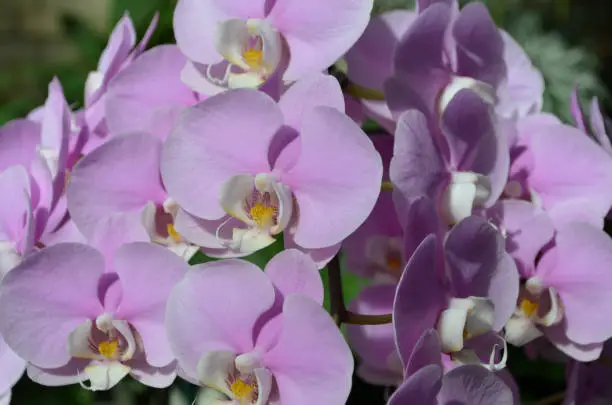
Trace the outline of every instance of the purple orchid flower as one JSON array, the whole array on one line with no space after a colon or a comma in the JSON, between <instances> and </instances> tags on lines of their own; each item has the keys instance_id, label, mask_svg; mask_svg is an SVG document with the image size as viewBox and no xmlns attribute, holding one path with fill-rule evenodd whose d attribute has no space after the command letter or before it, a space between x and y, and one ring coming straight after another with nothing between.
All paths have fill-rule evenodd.
<instances>
[{"instance_id":1,"label":"purple orchid flower","mask_svg":"<svg viewBox=\"0 0 612 405\"><path fill-rule=\"evenodd\" d=\"M160 162L163 144L159 138L144 131L117 136L97 148L86 156L75 166L68 189L68 200L71 217L82 234L88 239L92 236L99 222L111 215L119 214L124 215L134 229L146 230L152 242L165 246L188 261L198 248L186 242L176 230L174 226L179 207L168 195L162 184L160 170Z\"/></svg>"},{"instance_id":2,"label":"purple orchid flower","mask_svg":"<svg viewBox=\"0 0 612 405\"><path fill-rule=\"evenodd\" d=\"M506 197L524 199L542 207L549 213L555 224L561 226L566 223L574 221L585 221L599 227L603 227L603 220L612 206L612 157L600 146L579 129L563 124L554 116L546 114L539 114L530 116L517 122L517 142L511 149L512 160L508 184L504 187Z\"/></svg>"},{"instance_id":3,"label":"purple orchid flower","mask_svg":"<svg viewBox=\"0 0 612 405\"><path fill-rule=\"evenodd\" d=\"M129 235L129 230L116 221L110 221L93 240L99 249L87 245L70 243L54 245L31 255L5 277L0 289L0 328L7 343L18 355L28 361L28 374L31 379L43 385L54 386L90 382L88 388L95 391L110 389L128 374L145 384L154 387L165 387L171 384L176 375L176 362L166 338L164 323L166 301L172 288L187 273L188 266L182 259L161 247L145 243L120 244L126 240L140 239L144 235Z\"/></svg>"},{"instance_id":4,"label":"purple orchid flower","mask_svg":"<svg viewBox=\"0 0 612 405\"><path fill-rule=\"evenodd\" d=\"M510 156L505 134L498 131L491 118L489 106L473 92L469 90L463 90L456 94L445 110L441 118L440 127L431 123L421 111L409 110L400 117L395 137L395 149L390 168L390 176L395 188L394 195L399 218L405 217L406 207L412 199L425 195L434 201L441 216L451 225L472 214L476 209L492 206L502 193L507 180Z\"/></svg>"},{"instance_id":5,"label":"purple orchid flower","mask_svg":"<svg viewBox=\"0 0 612 405\"><path fill-rule=\"evenodd\" d=\"M395 209L393 205L392 193L382 191L370 215L358 229L343 241L342 245L347 269L361 276L380 280L384 279L396 283L405 264L402 250L402 229L395 213ZM381 156L384 168L383 181L389 181L388 168L392 157L394 137L382 134L371 137L375 147Z\"/></svg>"},{"instance_id":6,"label":"purple orchid flower","mask_svg":"<svg viewBox=\"0 0 612 405\"><path fill-rule=\"evenodd\" d=\"M442 345L438 334L433 330L427 330L420 337L414 349L406 359L405 380L388 401L389 405L427 404L436 405L450 404L457 405L512 405L516 403L512 389L507 386L502 379L484 368L476 365L466 365L458 367L444 375L439 355Z\"/></svg>"},{"instance_id":7,"label":"purple orchid flower","mask_svg":"<svg viewBox=\"0 0 612 405\"><path fill-rule=\"evenodd\" d=\"M156 135L161 139L165 139L175 126L181 113L186 107L194 105L204 98L195 93L181 81L180 74L187 60L175 45L162 45L145 52L120 72L114 78L108 85L105 108L106 122L109 132L112 136L133 132L145 131Z\"/></svg>"},{"instance_id":8,"label":"purple orchid flower","mask_svg":"<svg viewBox=\"0 0 612 405\"><path fill-rule=\"evenodd\" d=\"M576 361L570 362L567 367L567 392L563 405L589 405L604 404L610 401L612 397L612 389L609 378L611 370L611 365L610 356L612 345L612 341L607 341L604 346L601 356L598 360L592 362L584 363Z\"/></svg>"},{"instance_id":9,"label":"purple orchid flower","mask_svg":"<svg viewBox=\"0 0 612 405\"><path fill-rule=\"evenodd\" d=\"M315 263L306 255L296 250L286 250L269 261L264 273L254 264L234 259L195 265L175 288L170 296L166 318L169 338L183 372L191 381L211 388L204 393L211 403L228 403L246 405L276 403L332 405L345 402L350 391L353 361L349 347L331 318L321 306L323 299L322 282Z\"/></svg>"},{"instance_id":10,"label":"purple orchid flower","mask_svg":"<svg viewBox=\"0 0 612 405\"><path fill-rule=\"evenodd\" d=\"M66 215L66 202L64 192L70 161L69 149L71 132L69 108L64 98L62 88L55 78L49 85L49 96L44 106L40 111L41 121L17 120L9 123L0 129L0 192L3 196L0 211L0 272L5 273L15 265L37 245L52 243L55 234L63 225Z\"/></svg>"},{"instance_id":11,"label":"purple orchid flower","mask_svg":"<svg viewBox=\"0 0 612 405\"><path fill-rule=\"evenodd\" d=\"M504 240L497 230L482 218L473 216L465 219L450 230L442 244L435 235L428 236L415 251L406 268L397 289L394 306L393 319L401 359L407 359L425 330L434 328L438 330L443 348L438 355L451 367L458 364L473 363L481 364L481 353L488 350L487 356L491 353L489 364L482 364L493 370L504 369L506 353L497 364L494 355L497 351L488 349L491 339L487 336L502 329L514 311L519 289L519 276L513 260L504 250Z\"/></svg>"},{"instance_id":12,"label":"purple orchid flower","mask_svg":"<svg viewBox=\"0 0 612 405\"><path fill-rule=\"evenodd\" d=\"M534 67L528 56L520 45L514 40L510 34L503 30L500 30L504 44L504 52L503 57L507 67L507 74L504 80L498 85L496 96L497 96L496 111L498 115L504 118L514 120L526 117L529 115L540 113L543 105L544 84L544 80L540 71Z\"/></svg>"},{"instance_id":13,"label":"purple orchid flower","mask_svg":"<svg viewBox=\"0 0 612 405\"><path fill-rule=\"evenodd\" d=\"M612 155L612 144L606 130L606 123L600 109L598 100L596 97L592 99L590 106L590 116L589 125L586 124L585 115L580 104L578 92L576 88L572 93L570 101L571 101L571 112L576 124L577 128L586 133L591 134L604 150L608 153Z\"/></svg>"},{"instance_id":14,"label":"purple orchid flower","mask_svg":"<svg viewBox=\"0 0 612 405\"><path fill-rule=\"evenodd\" d=\"M126 12L111 33L108 43L101 56L96 71L90 72L85 85L85 105L82 114L82 123L88 130L88 140L84 148L85 154L94 149L105 141L108 135L108 128L105 119L106 94L109 84L114 77L143 53L156 27L159 16L155 15L140 43L136 44L136 32L132 21L128 13Z\"/></svg>"},{"instance_id":15,"label":"purple orchid flower","mask_svg":"<svg viewBox=\"0 0 612 405\"><path fill-rule=\"evenodd\" d=\"M214 89L252 87L258 87L277 72L284 81L291 82L328 68L350 48L364 31L368 23L373 5L373 0L338 0L331 3L324 0L312 0L307 3L297 0L205 0L180 0L177 5L174 16L174 30L178 45L191 62L186 67L183 78L197 91L204 94L214 94Z\"/></svg>"},{"instance_id":16,"label":"purple orchid flower","mask_svg":"<svg viewBox=\"0 0 612 405\"><path fill-rule=\"evenodd\" d=\"M423 2L426 7L421 9L418 17L409 28L396 47L394 62L394 76L385 82L385 96L390 109L395 115L415 107L434 119L443 112L457 93L464 89L471 89L489 104L494 105L496 100L496 90L506 75L506 66L503 55L504 45L500 32L492 20L486 7L480 3L469 3L454 17L452 2ZM448 33L452 28L452 38Z\"/></svg>"},{"instance_id":17,"label":"purple orchid flower","mask_svg":"<svg viewBox=\"0 0 612 405\"><path fill-rule=\"evenodd\" d=\"M417 13L406 10L396 10L376 16L372 19L361 37L345 55L345 59L347 66L347 74L352 83L367 89L383 92L385 80L393 76L393 60L396 48L401 38L417 17ZM384 100L371 100L361 99L360 102L366 115L375 120L386 129L391 132L395 132L395 121L389 108Z\"/></svg>"},{"instance_id":18,"label":"purple orchid flower","mask_svg":"<svg viewBox=\"0 0 612 405\"><path fill-rule=\"evenodd\" d=\"M285 248L294 247L309 251L321 266L337 253L341 241L358 228L371 212L380 192L382 173L381 159L368 137L344 113L344 102L338 83L333 78L320 74L296 83L283 96L278 104L264 93L245 89L234 90L213 97L186 111L178 125L166 141L162 155L162 177L168 192L186 212L179 211L175 225L178 232L188 240L204 248L208 255L220 257L248 255L273 243L277 234L284 232Z\"/></svg>"},{"instance_id":19,"label":"purple orchid flower","mask_svg":"<svg viewBox=\"0 0 612 405\"><path fill-rule=\"evenodd\" d=\"M347 338L353 351L357 354L360 360L356 373L359 377L370 384L388 386L399 386L403 378L403 368L395 345L393 324L379 325L358 325L346 324ZM374 285L364 288L356 298L351 303L348 309L357 313L371 315L380 315L392 313L396 284L385 283Z\"/></svg>"},{"instance_id":20,"label":"purple orchid flower","mask_svg":"<svg viewBox=\"0 0 612 405\"><path fill-rule=\"evenodd\" d=\"M554 228L552 221L541 214L536 207L516 207L507 207L503 223L508 236L507 243L517 246L515 252L522 278L526 280L520 291L517 308L505 328L507 342L520 346L544 335L562 352L579 361L591 361L599 357L603 343L612 336L612 329L605 319L612 307L612 302L607 292L611 287L612 278L608 273L612 252L612 241L604 232L588 223L575 222Z\"/></svg>"}]
</instances>

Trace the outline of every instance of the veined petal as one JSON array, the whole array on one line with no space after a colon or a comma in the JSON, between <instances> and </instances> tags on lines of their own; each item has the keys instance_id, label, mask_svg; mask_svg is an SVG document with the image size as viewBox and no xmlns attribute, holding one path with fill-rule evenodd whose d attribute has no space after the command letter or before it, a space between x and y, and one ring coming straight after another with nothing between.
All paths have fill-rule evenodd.
<instances>
[{"instance_id":1,"label":"veined petal","mask_svg":"<svg viewBox=\"0 0 612 405\"><path fill-rule=\"evenodd\" d=\"M240 174L231 177L224 182L221 187L219 201L225 212L231 216L242 221L249 226L253 224L248 214L245 210L245 200L251 197L254 186L254 176L247 174Z\"/></svg>"},{"instance_id":2,"label":"veined petal","mask_svg":"<svg viewBox=\"0 0 612 405\"><path fill-rule=\"evenodd\" d=\"M86 319L92 319L103 312L98 296L98 281L104 270L104 262L101 254L94 249L84 245L67 243L49 247L28 257L24 262L5 276L0 297L0 323L5 341L21 357L40 367L53 368L64 366L71 359L65 345L69 334Z\"/></svg>"},{"instance_id":3,"label":"veined petal","mask_svg":"<svg viewBox=\"0 0 612 405\"><path fill-rule=\"evenodd\" d=\"M284 76L286 81L294 81L307 74L325 70L344 54L356 42L367 27L373 5L373 0L337 0L332 3L322 0L309 0L308 4L300 0L285 0L276 2L267 19L278 31L282 33L288 45L290 54L290 61ZM320 12L326 10L325 14Z\"/></svg>"},{"instance_id":4,"label":"veined petal","mask_svg":"<svg viewBox=\"0 0 612 405\"><path fill-rule=\"evenodd\" d=\"M204 352L219 350L228 350L238 354L252 351L254 344L253 328L260 316L272 307L275 298L274 287L265 274L255 265L241 260L231 259L193 266L180 283L174 287L169 299L166 314L166 326L169 340L172 348L186 374L193 378L197 377L197 362Z\"/></svg>"},{"instance_id":5,"label":"veined petal","mask_svg":"<svg viewBox=\"0 0 612 405\"><path fill-rule=\"evenodd\" d=\"M205 353L199 360L197 366L197 375L199 382L208 387L213 388L218 391L223 393L229 397L233 396L227 382L228 378L234 371L234 361L236 354L231 351L211 351Z\"/></svg>"},{"instance_id":6,"label":"veined petal","mask_svg":"<svg viewBox=\"0 0 612 405\"><path fill-rule=\"evenodd\" d=\"M273 138L283 124L283 115L274 100L260 92L242 89L229 91L204 101L196 107L188 108L177 126L165 142L161 162L163 181L169 194L188 212L203 219L215 220L221 218L225 213L219 202L223 183L232 176L243 174L269 173L268 151Z\"/></svg>"},{"instance_id":7,"label":"veined petal","mask_svg":"<svg viewBox=\"0 0 612 405\"><path fill-rule=\"evenodd\" d=\"M293 167L281 175L281 182L288 185L295 196L299 211L298 223L294 234L295 242L305 248L322 248L339 243L359 227L371 212L379 195L382 178L382 160L371 141L356 124L338 110L328 107L316 107L306 113L300 138L301 150L299 159Z\"/></svg>"}]
</instances>

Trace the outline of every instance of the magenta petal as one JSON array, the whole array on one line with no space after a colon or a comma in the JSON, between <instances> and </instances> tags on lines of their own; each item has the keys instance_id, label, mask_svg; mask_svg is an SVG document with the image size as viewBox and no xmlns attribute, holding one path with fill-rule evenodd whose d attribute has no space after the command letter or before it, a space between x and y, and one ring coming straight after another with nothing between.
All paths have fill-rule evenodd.
<instances>
[{"instance_id":1,"label":"magenta petal","mask_svg":"<svg viewBox=\"0 0 612 405\"><path fill-rule=\"evenodd\" d=\"M591 113L590 122L591 128L594 135L604 150L610 154L612 154L612 144L609 137L606 132L606 124L603 116L600 109L598 100L596 97L592 99L590 113Z\"/></svg>"},{"instance_id":2,"label":"magenta petal","mask_svg":"<svg viewBox=\"0 0 612 405\"><path fill-rule=\"evenodd\" d=\"M387 405L404 405L408 404L433 405L437 405L436 397L441 387L442 369L439 365L428 365L407 378L397 390L393 394L389 400Z\"/></svg>"},{"instance_id":3,"label":"magenta petal","mask_svg":"<svg viewBox=\"0 0 612 405\"><path fill-rule=\"evenodd\" d=\"M169 299L166 315L166 324L169 342L185 373L197 379L196 367L198 361L204 353L214 350L230 350L236 353L248 353L253 347L253 330L257 319L271 307L275 297L274 288L265 274L255 265L244 261L232 259L203 264L192 267L182 281L174 287Z\"/></svg>"},{"instance_id":4,"label":"magenta petal","mask_svg":"<svg viewBox=\"0 0 612 405\"><path fill-rule=\"evenodd\" d=\"M444 404L495 405L514 405L513 393L500 378L480 365L467 365L456 368L443 376L442 383L442 387L438 396L439 403Z\"/></svg>"},{"instance_id":5,"label":"magenta petal","mask_svg":"<svg viewBox=\"0 0 612 405\"><path fill-rule=\"evenodd\" d=\"M74 169L68 189L69 210L74 221L84 235L91 236L96 224L106 216L117 213L134 211L142 208L150 201L161 205L167 197L161 182L159 169L162 144L160 140L147 133L134 133L116 137L95 150L80 161Z\"/></svg>"},{"instance_id":6,"label":"magenta petal","mask_svg":"<svg viewBox=\"0 0 612 405\"><path fill-rule=\"evenodd\" d=\"M181 109L185 107L196 103L197 99L192 90L183 83L180 78L181 72L187 60L175 45L161 45L146 52L119 73L110 83L105 100L106 121L111 135L117 135L129 132L141 131L150 129L158 114L176 107ZM166 126L172 127L176 120L170 120ZM166 118L179 118L171 115ZM164 123L157 121L157 126ZM169 132L162 137L168 136Z\"/></svg>"},{"instance_id":7,"label":"magenta petal","mask_svg":"<svg viewBox=\"0 0 612 405\"><path fill-rule=\"evenodd\" d=\"M297 250L292 249L280 252L268 262L265 268L265 272L276 288L282 299L292 294L300 294L310 298L322 305L324 291L321 276L315 262L307 255Z\"/></svg>"},{"instance_id":8,"label":"magenta petal","mask_svg":"<svg viewBox=\"0 0 612 405\"><path fill-rule=\"evenodd\" d=\"M290 186L299 207L299 222L294 234L295 243L305 248L321 248L339 243L362 224L372 210L379 194L383 171L381 158L370 140L353 121L337 110L327 107L318 107L306 113L300 138L301 146L301 153L298 161L289 171L282 175L281 182Z\"/></svg>"},{"instance_id":9,"label":"magenta petal","mask_svg":"<svg viewBox=\"0 0 612 405\"><path fill-rule=\"evenodd\" d=\"M499 232L484 219L472 215L461 221L447 234L445 244L445 255L453 290L457 298L484 297L491 299L495 309L493 324L493 330L497 331L501 330L515 310L519 291L519 275L514 260L505 252L505 242Z\"/></svg>"},{"instance_id":10,"label":"magenta petal","mask_svg":"<svg viewBox=\"0 0 612 405\"><path fill-rule=\"evenodd\" d=\"M438 281L437 263L437 239L434 235L430 235L419 246L408 263L400 280L395 297L393 315L393 323L395 330L395 340L401 358L406 362L422 334L426 331L434 327L439 314L445 304L445 297L444 292Z\"/></svg>"},{"instance_id":11,"label":"magenta petal","mask_svg":"<svg viewBox=\"0 0 612 405\"><path fill-rule=\"evenodd\" d=\"M40 385L52 387L76 384L82 382L87 381L88 377L84 372L85 367L92 361L88 359L82 359L72 358L68 364L59 368L47 369L37 367L31 364L28 364L26 369L27 375L32 381Z\"/></svg>"},{"instance_id":12,"label":"magenta petal","mask_svg":"<svg viewBox=\"0 0 612 405\"><path fill-rule=\"evenodd\" d=\"M416 198L410 202L406 216L406 219L403 225L405 230L404 237L404 254L406 258L410 258L426 237L431 234L442 236L443 230L434 204L432 200L426 196L422 196Z\"/></svg>"},{"instance_id":13,"label":"magenta petal","mask_svg":"<svg viewBox=\"0 0 612 405\"><path fill-rule=\"evenodd\" d=\"M188 266L183 259L162 246L145 243L134 243L122 247L117 250L115 257L115 270L119 276L123 292L123 298L116 317L128 321L136 330L142 339L147 363L155 367L167 366L174 358L166 337L164 321L167 300L173 287L181 280L188 270Z\"/></svg>"},{"instance_id":14,"label":"magenta petal","mask_svg":"<svg viewBox=\"0 0 612 405\"><path fill-rule=\"evenodd\" d=\"M267 18L274 27L282 34L288 45L291 56L283 79L290 81L295 81L307 74L324 70L340 59L359 38L364 31L370 19L370 15L373 5L373 0L336 0L332 3L325 0L309 0L308 4L300 0L277 1Z\"/></svg>"},{"instance_id":15,"label":"magenta petal","mask_svg":"<svg viewBox=\"0 0 612 405\"><path fill-rule=\"evenodd\" d=\"M86 319L94 319L103 311L98 298L98 281L104 270L104 262L102 256L95 250L85 245L75 244L54 245L32 255L5 276L0 297L0 325L5 341L19 356L40 367L49 368L60 367L69 362L70 356L66 347L68 335Z\"/></svg>"},{"instance_id":16,"label":"magenta petal","mask_svg":"<svg viewBox=\"0 0 612 405\"><path fill-rule=\"evenodd\" d=\"M232 90L206 100L195 107L187 109L179 123L165 143L162 158L162 173L165 186L171 196L186 210L192 214L204 219L214 220L222 217L225 213L218 201L222 184L231 176L239 174L256 174L269 172L268 151L273 138L283 124L283 116L275 101L263 93L252 90Z\"/></svg>"},{"instance_id":17,"label":"magenta petal","mask_svg":"<svg viewBox=\"0 0 612 405\"><path fill-rule=\"evenodd\" d=\"M279 102L279 106L283 112L285 124L299 131L302 126L302 121L305 113L312 108L319 106L326 106L331 107L343 112L345 108L345 101L337 79L331 76L317 72L307 76L293 84L282 96Z\"/></svg>"},{"instance_id":18,"label":"magenta petal","mask_svg":"<svg viewBox=\"0 0 612 405\"><path fill-rule=\"evenodd\" d=\"M27 167L37 154L37 147L40 142L40 124L24 119L20 119L9 122L0 128L0 172L13 165L22 165Z\"/></svg>"},{"instance_id":19,"label":"magenta petal","mask_svg":"<svg viewBox=\"0 0 612 405\"><path fill-rule=\"evenodd\" d=\"M380 325L356 325L348 324L346 328L348 340L352 348L360 358L362 364L366 365L371 370L379 370L387 375L393 373L395 378L394 384L401 380L402 370L391 370L388 359L397 352L394 340L394 332L392 324ZM373 285L362 290L355 300L351 302L349 309L357 313L369 315L380 315L392 313L396 286L391 284Z\"/></svg>"},{"instance_id":20,"label":"magenta petal","mask_svg":"<svg viewBox=\"0 0 612 405\"><path fill-rule=\"evenodd\" d=\"M298 405L309 405L314 403L325 405L344 403L347 399L351 387L353 368L353 358L350 350L342 335L330 316L318 303L298 294L286 297L283 308L283 327L278 343L264 356L263 363L273 374L278 385L280 402Z\"/></svg>"},{"instance_id":21,"label":"magenta petal","mask_svg":"<svg viewBox=\"0 0 612 405\"><path fill-rule=\"evenodd\" d=\"M574 223L558 229L555 249L545 254L538 267L536 274L544 286L555 287L563 304L566 325L565 332L570 340L578 344L588 344L602 342L612 337L612 327L607 316L612 310L612 296L608 293L612 288L612 272L610 266L612 259L612 240L602 231L588 224Z\"/></svg>"}]
</instances>

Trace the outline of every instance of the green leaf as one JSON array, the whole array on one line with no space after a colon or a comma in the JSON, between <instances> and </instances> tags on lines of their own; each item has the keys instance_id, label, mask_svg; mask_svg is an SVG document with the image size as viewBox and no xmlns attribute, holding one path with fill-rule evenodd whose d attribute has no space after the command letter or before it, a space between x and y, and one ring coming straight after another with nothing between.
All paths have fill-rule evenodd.
<instances>
[{"instance_id":1,"label":"green leaf","mask_svg":"<svg viewBox=\"0 0 612 405\"><path fill-rule=\"evenodd\" d=\"M284 250L284 246L282 234L277 236L276 242L269 246L263 249L241 259L254 263L263 270L265 266L275 255ZM206 255L203 252L199 251L190 259L189 264L194 265L218 260L220 259L213 258Z\"/></svg>"}]
</instances>

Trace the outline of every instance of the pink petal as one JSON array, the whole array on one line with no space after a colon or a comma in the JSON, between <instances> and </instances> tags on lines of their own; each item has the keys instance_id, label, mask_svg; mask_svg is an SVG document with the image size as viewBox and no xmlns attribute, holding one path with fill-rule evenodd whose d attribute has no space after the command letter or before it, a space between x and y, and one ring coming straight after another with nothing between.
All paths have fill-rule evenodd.
<instances>
[{"instance_id":1,"label":"pink petal","mask_svg":"<svg viewBox=\"0 0 612 405\"><path fill-rule=\"evenodd\" d=\"M218 201L222 184L231 176L239 174L255 174L269 172L268 150L274 136L283 124L282 113L274 101L265 94L251 90L232 90L209 99L192 108L187 109L179 123L165 143L162 158L162 173L165 186L169 193L185 210L200 218L213 220L221 218L225 214Z\"/></svg>"},{"instance_id":2,"label":"pink petal","mask_svg":"<svg viewBox=\"0 0 612 405\"><path fill-rule=\"evenodd\" d=\"M573 199L581 199L588 198L593 205L593 214L604 217L612 205L612 158L591 139L576 129L565 125L559 125L546 128L531 134L530 148L535 164L529 180L532 188L536 191L541 198L545 209L553 208L558 203ZM573 163L568 166L567 162Z\"/></svg>"},{"instance_id":3,"label":"pink petal","mask_svg":"<svg viewBox=\"0 0 612 405\"><path fill-rule=\"evenodd\" d=\"M299 160L294 167L282 176L281 182L289 185L295 196L299 207L299 221L294 236L296 244L306 248L320 248L337 244L358 228L371 212L379 194L382 177L382 165L381 158L370 140L352 121L337 110L327 107L317 107L306 114L300 138L301 150Z\"/></svg>"},{"instance_id":4,"label":"pink petal","mask_svg":"<svg viewBox=\"0 0 612 405\"><path fill-rule=\"evenodd\" d=\"M299 131L302 126L302 121L307 111L319 106L328 106L344 112L345 106L344 98L338 82L334 77L317 72L304 77L295 83L284 93L280 99L279 104L285 118L285 124Z\"/></svg>"},{"instance_id":5,"label":"pink petal","mask_svg":"<svg viewBox=\"0 0 612 405\"><path fill-rule=\"evenodd\" d=\"M26 362L15 354L6 344L0 335L0 396L10 390L12 386L16 384L23 374L25 370Z\"/></svg>"},{"instance_id":6,"label":"pink petal","mask_svg":"<svg viewBox=\"0 0 612 405\"><path fill-rule=\"evenodd\" d=\"M178 113L164 116L167 120L156 120L156 116L169 110L177 109L181 112L184 107L196 104L197 99L192 90L181 82L180 75L187 60L175 45L161 45L146 52L119 73L110 83L105 100L106 121L111 135L117 135L130 132L152 129L152 122L157 126L172 127L178 119ZM164 132L156 131L163 140L171 131Z\"/></svg>"},{"instance_id":7,"label":"pink petal","mask_svg":"<svg viewBox=\"0 0 612 405\"><path fill-rule=\"evenodd\" d=\"M21 166L12 166L0 174L0 193L3 197L0 200L0 238L6 241L14 243L21 248L26 232L26 222L28 210L31 210L30 201L30 178L25 168Z\"/></svg>"},{"instance_id":8,"label":"pink petal","mask_svg":"<svg viewBox=\"0 0 612 405\"><path fill-rule=\"evenodd\" d=\"M89 154L78 163L74 170L67 190L69 207L72 218L84 235L91 236L94 228L101 219L111 214L134 211L142 208L150 201L160 204L167 198L161 182L159 168L162 145L160 140L148 133L134 133L116 137Z\"/></svg>"},{"instance_id":9,"label":"pink petal","mask_svg":"<svg viewBox=\"0 0 612 405\"><path fill-rule=\"evenodd\" d=\"M323 303L323 285L320 273L314 261L308 256L300 251L291 249L283 251L279 253L269 261L265 268L265 272L272 282L280 295L281 300L292 294L300 294L308 297L322 305Z\"/></svg>"},{"instance_id":10,"label":"pink petal","mask_svg":"<svg viewBox=\"0 0 612 405\"><path fill-rule=\"evenodd\" d=\"M174 358L166 336L164 321L167 300L173 287L180 281L187 272L188 266L183 259L162 246L145 243L135 243L122 246L117 251L115 257L115 270L119 276L123 292L123 298L116 317L127 321L136 329L142 339L147 363L154 367L160 367L167 366Z\"/></svg>"},{"instance_id":11,"label":"pink petal","mask_svg":"<svg viewBox=\"0 0 612 405\"><path fill-rule=\"evenodd\" d=\"M37 147L40 142L40 124L24 119L20 119L9 122L0 128L0 172L14 165L22 165L27 167L37 154Z\"/></svg>"},{"instance_id":12,"label":"pink petal","mask_svg":"<svg viewBox=\"0 0 612 405\"><path fill-rule=\"evenodd\" d=\"M192 267L184 278L173 290L169 298L166 316L166 324L169 342L185 373L195 378L197 362L204 353L215 350L230 350L236 353L248 353L253 347L253 330L257 319L271 307L274 301L274 288L265 274L256 265L240 260L233 259L203 264Z\"/></svg>"},{"instance_id":13,"label":"pink petal","mask_svg":"<svg viewBox=\"0 0 612 405\"><path fill-rule=\"evenodd\" d=\"M219 23L232 18L246 19L263 19L266 14L266 0L180 0L175 10L173 24L175 38L180 49L190 60L205 64L214 64L224 59L217 51L215 44L216 29Z\"/></svg>"},{"instance_id":14,"label":"pink petal","mask_svg":"<svg viewBox=\"0 0 612 405\"><path fill-rule=\"evenodd\" d=\"M600 343L612 337L612 325L608 320L608 315L612 309L612 297L609 293L612 288L612 270L609 265L612 260L612 240L602 231L588 224L575 223L559 229L555 240L556 246L553 250L545 254L537 268L536 275L545 286L554 287L560 296L563 306L566 323L565 333L570 340L578 344Z\"/></svg>"},{"instance_id":15,"label":"pink petal","mask_svg":"<svg viewBox=\"0 0 612 405\"><path fill-rule=\"evenodd\" d=\"M277 1L267 18L271 23L284 37L288 44L291 56L288 67L284 76L285 80L294 81L307 74L324 70L345 54L358 39L367 27L373 5L373 0L336 0L331 3L324 0L310 0L307 4L300 0Z\"/></svg>"},{"instance_id":16,"label":"pink petal","mask_svg":"<svg viewBox=\"0 0 612 405\"><path fill-rule=\"evenodd\" d=\"M543 104L544 82L542 75L532 64L528 56L523 49L506 31L500 30L504 44L504 59L508 66L507 79L499 86L497 94L498 98L498 102L496 106L496 112L506 118L519 118L536 112L540 112Z\"/></svg>"},{"instance_id":17,"label":"pink petal","mask_svg":"<svg viewBox=\"0 0 612 405\"><path fill-rule=\"evenodd\" d=\"M70 358L67 348L68 335L86 319L93 319L101 313L102 308L98 298L98 281L104 270L104 262L102 256L95 250L85 245L75 244L54 245L32 255L4 278L0 298L0 324L5 341L19 356L40 367L49 368L61 367L69 362Z\"/></svg>"},{"instance_id":18,"label":"pink petal","mask_svg":"<svg viewBox=\"0 0 612 405\"><path fill-rule=\"evenodd\" d=\"M271 371L277 382L281 403L289 403L295 405L308 405L312 404L329 405L344 403L347 399L351 387L353 368L353 359L349 348L342 335L330 316L318 303L298 294L286 298L283 308L283 328L277 345L264 355L263 363Z\"/></svg>"}]
</instances>

